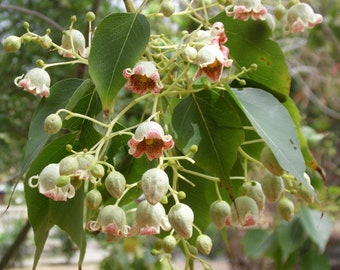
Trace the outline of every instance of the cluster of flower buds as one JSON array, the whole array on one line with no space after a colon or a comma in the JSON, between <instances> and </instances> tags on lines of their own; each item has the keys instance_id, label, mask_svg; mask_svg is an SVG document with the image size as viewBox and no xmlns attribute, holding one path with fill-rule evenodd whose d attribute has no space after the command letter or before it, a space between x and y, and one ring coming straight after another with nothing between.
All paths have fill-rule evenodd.
<instances>
[{"instance_id":1,"label":"cluster of flower buds","mask_svg":"<svg viewBox=\"0 0 340 270\"><path fill-rule=\"evenodd\" d=\"M290 1L288 10L281 2L273 8L273 15L269 13L267 8L262 4L261 0L232 0L232 4L227 5L225 9L227 16L231 16L235 19L246 21L251 18L254 20L266 20L273 30L275 27L275 22L273 16L279 21L285 21L285 28L290 32L298 33L302 32L307 28L312 28L316 25L321 23L323 19L322 15L315 13L310 5L306 3L301 3L299 0L295 1Z\"/></svg>"},{"instance_id":2,"label":"cluster of flower buds","mask_svg":"<svg viewBox=\"0 0 340 270\"><path fill-rule=\"evenodd\" d=\"M40 45L44 49L49 49L52 47L57 50L60 55L67 58L76 58L80 60L80 62L84 63L84 59L88 57L89 49L86 45L86 41L84 36L80 31L73 28L73 24L76 20L75 16L73 16L71 25L69 29L65 31L64 30L60 46L54 43L50 36L50 29L46 29L46 34L42 36L32 32L29 29L29 24L25 21L24 26L27 32L20 37L11 35L6 38L4 42L4 51L13 53L20 50L22 43L34 42ZM23 88L26 92L43 97L48 97L50 93L50 88L51 80L49 75L45 69L52 66L61 64L60 63L56 63L45 65L42 60L37 60L37 67L30 70L24 75L24 74L15 78L14 82L16 86ZM90 23L96 16L91 12L89 12L86 17ZM64 65L67 62L63 62Z\"/></svg>"},{"instance_id":3,"label":"cluster of flower buds","mask_svg":"<svg viewBox=\"0 0 340 270\"><path fill-rule=\"evenodd\" d=\"M194 78L195 79L199 79L204 73L212 82L216 82L220 80L223 72L224 67L228 68L231 67L233 60L228 58L229 56L229 49L223 45L227 40L225 32L223 23L219 22L215 22L209 30L200 30L196 31L191 34L191 39L186 47L183 51L185 59L198 65L198 70Z\"/></svg>"}]
</instances>

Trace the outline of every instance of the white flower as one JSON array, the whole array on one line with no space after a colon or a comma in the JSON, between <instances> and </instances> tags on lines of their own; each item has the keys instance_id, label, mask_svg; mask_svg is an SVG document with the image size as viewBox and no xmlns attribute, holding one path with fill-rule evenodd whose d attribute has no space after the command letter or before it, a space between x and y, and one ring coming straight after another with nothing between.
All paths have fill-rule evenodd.
<instances>
[{"instance_id":1,"label":"white flower","mask_svg":"<svg viewBox=\"0 0 340 270\"><path fill-rule=\"evenodd\" d=\"M78 53L83 57L88 57L88 50L86 47L86 43L84 35L79 31L75 29L71 29L64 32L62 38L61 47L66 50L59 49L58 52L61 55L67 58L75 58L74 53Z\"/></svg>"},{"instance_id":2,"label":"white flower","mask_svg":"<svg viewBox=\"0 0 340 270\"><path fill-rule=\"evenodd\" d=\"M23 75L16 77L14 81L15 85L19 87L23 87L25 92L26 91L35 95L39 95L42 97L48 97L50 93L50 84L51 82L49 74L43 69L41 68L34 68L27 72L25 76Z\"/></svg>"}]
</instances>

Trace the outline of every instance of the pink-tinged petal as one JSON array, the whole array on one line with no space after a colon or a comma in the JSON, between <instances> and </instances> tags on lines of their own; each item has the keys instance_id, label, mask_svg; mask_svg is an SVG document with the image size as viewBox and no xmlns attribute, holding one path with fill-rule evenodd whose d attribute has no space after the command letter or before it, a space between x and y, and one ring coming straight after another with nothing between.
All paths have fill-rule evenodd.
<instances>
[{"instance_id":1,"label":"pink-tinged petal","mask_svg":"<svg viewBox=\"0 0 340 270\"><path fill-rule=\"evenodd\" d=\"M139 234L142 235L150 235L159 234L160 232L160 230L154 227L142 227L144 228L140 228L140 230Z\"/></svg>"}]
</instances>

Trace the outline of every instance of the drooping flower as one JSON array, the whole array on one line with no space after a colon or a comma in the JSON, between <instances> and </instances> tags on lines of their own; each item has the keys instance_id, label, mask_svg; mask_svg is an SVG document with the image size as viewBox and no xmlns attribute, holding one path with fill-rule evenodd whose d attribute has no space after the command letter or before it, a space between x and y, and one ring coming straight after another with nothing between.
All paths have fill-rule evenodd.
<instances>
[{"instance_id":1,"label":"drooping flower","mask_svg":"<svg viewBox=\"0 0 340 270\"><path fill-rule=\"evenodd\" d=\"M40 175L33 176L29 178L29 186L33 188L38 187L40 193L49 198L55 201L65 201L69 198L73 198L75 194L75 190L71 183L70 178L66 176L60 176L59 171L59 164L53 163L48 165L41 171ZM37 182L33 183L34 180L37 180Z\"/></svg>"},{"instance_id":2,"label":"drooping flower","mask_svg":"<svg viewBox=\"0 0 340 270\"><path fill-rule=\"evenodd\" d=\"M138 205L136 212L136 221L135 225L131 228L130 235L143 235L160 234L160 228L166 231L170 230L171 228L169 221L164 209L163 204L159 203L152 205L145 200Z\"/></svg>"},{"instance_id":3,"label":"drooping flower","mask_svg":"<svg viewBox=\"0 0 340 270\"><path fill-rule=\"evenodd\" d=\"M115 205L107 205L101 209L96 220L89 221L87 225L87 229L91 232L100 231L106 234L106 241L117 241L122 237L128 235L130 227L127 224L126 215L123 209Z\"/></svg>"},{"instance_id":4,"label":"drooping flower","mask_svg":"<svg viewBox=\"0 0 340 270\"><path fill-rule=\"evenodd\" d=\"M168 191L169 184L169 180L168 176L165 172L165 171L159 168L154 168L146 171L143 175L141 181L141 187L144 193L146 200L152 205L154 205L160 202L163 197L164 196L165 196Z\"/></svg>"},{"instance_id":5,"label":"drooping flower","mask_svg":"<svg viewBox=\"0 0 340 270\"><path fill-rule=\"evenodd\" d=\"M135 65L133 69L127 68L123 70L123 75L128 81L124 87L134 93L141 95L141 96L145 94L148 89L154 93L158 93L162 90L163 86L160 80L160 76L158 71L156 67L153 62L147 61L140 61Z\"/></svg>"},{"instance_id":6,"label":"drooping flower","mask_svg":"<svg viewBox=\"0 0 340 270\"><path fill-rule=\"evenodd\" d=\"M323 16L320 14L314 13L314 12L310 5L309 5L305 3L299 3L295 5L294 5L288 10L287 17L287 26L289 27L289 31L292 32L298 33L302 32L307 28L312 28L316 25L321 23L323 20Z\"/></svg>"},{"instance_id":7,"label":"drooping flower","mask_svg":"<svg viewBox=\"0 0 340 270\"><path fill-rule=\"evenodd\" d=\"M137 158L141 157L144 152L145 152L149 160L161 157L163 153L163 149L168 150L174 146L174 142L171 135L164 135L164 131L161 125L156 122L152 121L147 121L140 124L136 130L134 135L128 142L129 150L129 154L130 154Z\"/></svg>"},{"instance_id":8,"label":"drooping flower","mask_svg":"<svg viewBox=\"0 0 340 270\"><path fill-rule=\"evenodd\" d=\"M83 57L88 57L88 50L86 47L86 43L84 35L78 30L74 29L71 29L64 32L62 38L61 46L64 50L60 49L59 48L58 53L64 57L69 58L74 58L76 57L72 54L74 53L78 53Z\"/></svg>"},{"instance_id":9,"label":"drooping flower","mask_svg":"<svg viewBox=\"0 0 340 270\"><path fill-rule=\"evenodd\" d=\"M188 205L181 203L177 203L170 208L168 215L169 221L172 227L173 227L177 234L186 239L187 239L191 237L193 232L193 228L194 214L192 210Z\"/></svg>"},{"instance_id":10,"label":"drooping flower","mask_svg":"<svg viewBox=\"0 0 340 270\"><path fill-rule=\"evenodd\" d=\"M227 226L237 226L248 227L257 225L259 221L259 210L255 200L250 197L246 196L240 196L235 199L235 200L231 207L231 215L226 217L226 221L225 221Z\"/></svg>"},{"instance_id":11,"label":"drooping flower","mask_svg":"<svg viewBox=\"0 0 340 270\"><path fill-rule=\"evenodd\" d=\"M219 46L215 45L206 45L198 51L197 61L199 68L195 76L195 79L198 79L203 73L207 75L209 79L213 82L219 81L221 77L224 67L231 67L233 60L228 59L229 49L223 45Z\"/></svg>"},{"instance_id":12,"label":"drooping flower","mask_svg":"<svg viewBox=\"0 0 340 270\"><path fill-rule=\"evenodd\" d=\"M14 82L16 86L25 88L23 90L33 94L34 95L39 95L42 97L48 97L50 93L50 84L51 82L49 74L43 69L41 68L33 68L24 75L19 76L15 78Z\"/></svg>"},{"instance_id":13,"label":"drooping flower","mask_svg":"<svg viewBox=\"0 0 340 270\"><path fill-rule=\"evenodd\" d=\"M233 0L232 4L227 6L226 8L226 12L227 16L234 16L234 19L238 19L240 20L247 21L250 17L254 20L265 20L266 18L267 9L262 5L261 0Z\"/></svg>"}]
</instances>

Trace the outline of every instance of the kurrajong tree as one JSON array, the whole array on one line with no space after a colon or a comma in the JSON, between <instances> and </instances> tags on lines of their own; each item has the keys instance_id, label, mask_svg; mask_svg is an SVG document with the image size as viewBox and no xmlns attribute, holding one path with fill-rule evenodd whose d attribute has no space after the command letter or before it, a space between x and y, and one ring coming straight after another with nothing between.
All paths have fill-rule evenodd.
<instances>
[{"instance_id":1,"label":"kurrajong tree","mask_svg":"<svg viewBox=\"0 0 340 270\"><path fill-rule=\"evenodd\" d=\"M85 17L88 22L88 40L77 28L76 18L72 16L70 26L63 33L62 42L51 40L48 28L44 34L35 33L28 23L24 22L25 33L20 36L9 36L4 42L4 51L15 52L24 44L34 44L61 56L61 62L47 63L38 59L36 67L14 80L17 86L41 99L32 118L23 163L25 175L25 191L29 220L33 228L36 250L33 268L36 268L50 229L56 225L66 232L80 249L79 269L83 262L86 246L86 232L105 234L107 241L119 242L121 238L143 235L158 235L164 243L151 253L171 262L171 252L179 245L186 258L186 268L192 268L192 261L198 261L206 268L212 268L198 253L209 254L214 243L205 231L211 221L219 230L231 226L250 228L268 224L268 215L264 213L265 201L276 204L280 218L290 221L297 210L293 208L298 201L322 206L306 172L306 165L322 175L322 170L314 159L300 130L299 112L289 94L291 80L282 49L272 37L274 29L284 35L296 35L322 22L323 17L305 3L291 1L286 6L281 3L266 7L258 0L210 1L163 1L157 5L146 0L137 8L129 1L124 1L128 12L110 14L94 25L96 15L89 11ZM59 67L76 64L88 65L88 79L67 78L51 84L50 72ZM191 29L179 30L184 25L175 25L183 19L192 20Z\"/></svg>"}]
</instances>

